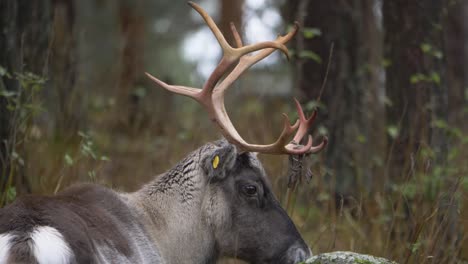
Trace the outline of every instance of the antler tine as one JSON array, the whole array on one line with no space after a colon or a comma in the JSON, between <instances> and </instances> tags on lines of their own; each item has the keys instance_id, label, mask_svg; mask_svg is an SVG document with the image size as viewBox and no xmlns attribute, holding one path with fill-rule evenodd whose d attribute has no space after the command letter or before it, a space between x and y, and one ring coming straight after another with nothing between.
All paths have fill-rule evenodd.
<instances>
[{"instance_id":1,"label":"antler tine","mask_svg":"<svg viewBox=\"0 0 468 264\"><path fill-rule=\"evenodd\" d=\"M286 114L283 114L283 128L282 132L278 138L274 143L266 145L250 144L246 142L239 136L238 136L237 131L233 128L235 133L231 133L231 129L227 127L226 131L230 131L225 136L229 141L234 143L241 151L245 151L256 152L267 154L303 154L304 150L295 146L295 148L289 148L287 144L286 144L290 137L293 133L300 125L298 120L291 126L289 118ZM236 134L237 136L232 136Z\"/></svg>"},{"instance_id":2,"label":"antler tine","mask_svg":"<svg viewBox=\"0 0 468 264\"><path fill-rule=\"evenodd\" d=\"M294 142L299 144L302 139L307 132L317 115L317 111L315 109L314 111L309 119L306 118L301 106L299 102L295 97L294 99L299 119L300 124L295 136L293 139Z\"/></svg>"},{"instance_id":3,"label":"antler tine","mask_svg":"<svg viewBox=\"0 0 468 264\"><path fill-rule=\"evenodd\" d=\"M317 115L317 111L315 109L310 118L306 118L300 103L295 97L294 99L299 118L298 120L299 124L299 127L291 143L290 144L292 148L292 145L297 146L305 135L306 135L310 127L313 123ZM323 149L327 145L328 140L325 136L322 143L317 146L313 147L312 144L312 137L310 134L308 137L308 144L302 147L305 151L306 149L305 154L309 154L316 153Z\"/></svg>"},{"instance_id":4,"label":"antler tine","mask_svg":"<svg viewBox=\"0 0 468 264\"><path fill-rule=\"evenodd\" d=\"M199 89L194 88L190 87L182 86L169 85L150 74L146 72L144 73L152 80L160 86L169 91L172 92L183 95L191 97L194 97L199 91Z\"/></svg>"},{"instance_id":5,"label":"antler tine","mask_svg":"<svg viewBox=\"0 0 468 264\"><path fill-rule=\"evenodd\" d=\"M324 137L322 143L314 147L311 147L309 151L308 150L307 154L312 154L317 153L324 149L328 143L328 138L326 137Z\"/></svg>"},{"instance_id":6,"label":"antler tine","mask_svg":"<svg viewBox=\"0 0 468 264\"><path fill-rule=\"evenodd\" d=\"M285 46L279 43L269 41L258 43L254 45L242 46L238 48L232 48L227 42L221 32L212 19L200 6L192 2L188 4L200 14L214 34L223 51L223 57L218 65L203 86L201 90L193 87L170 85L147 73L146 74L150 79L165 89L171 92L190 97L201 103L209 113L211 118L213 118L213 111L211 108L211 102L212 100L211 95L216 85L220 79L229 69L229 67L241 57L246 54L255 51L267 48L278 49L282 50L288 57L287 49ZM237 42L241 39L236 30L235 36Z\"/></svg>"},{"instance_id":7,"label":"antler tine","mask_svg":"<svg viewBox=\"0 0 468 264\"><path fill-rule=\"evenodd\" d=\"M279 49L289 58L288 50L283 44L276 42L269 41L257 43L252 45L242 46L238 48L234 48L230 46L217 26L211 17L200 6L193 2L188 2L188 4L198 12L202 17L216 38L221 47L223 52L223 56L220 62L216 68L210 76L204 85L202 92L204 97L209 95L213 90L220 79L224 75L231 65L244 55L252 52L268 48Z\"/></svg>"},{"instance_id":8,"label":"antler tine","mask_svg":"<svg viewBox=\"0 0 468 264\"><path fill-rule=\"evenodd\" d=\"M242 39L236 28L234 23L232 22L230 22L230 27L236 43L237 48L241 48L243 45Z\"/></svg>"},{"instance_id":9,"label":"antler tine","mask_svg":"<svg viewBox=\"0 0 468 264\"><path fill-rule=\"evenodd\" d=\"M296 144L286 144L287 140L294 130L299 127L299 130L295 137L299 144L300 138L301 140L314 118L306 119L297 100L296 101L300 119L292 126L289 125L289 119L286 115L285 124L283 131L278 139L275 143L267 145L262 145L250 144L246 142L242 138L238 133L227 114L224 103L224 93L237 78L246 70L254 64L272 53L275 50L270 48L261 51L257 54L252 56L245 56L241 57L238 64L233 70L217 87L213 94L213 102L218 124L222 129L226 138L232 140L240 147L246 150L274 154L303 154L309 150L312 146L312 139L310 136L308 142L304 147ZM298 23L296 22L293 29L289 33L284 36L279 36L275 42L283 44L290 40L294 36L298 30ZM231 29L238 45L242 44L241 39L234 25L231 25Z\"/></svg>"},{"instance_id":10,"label":"antler tine","mask_svg":"<svg viewBox=\"0 0 468 264\"><path fill-rule=\"evenodd\" d=\"M239 76L253 65L259 61L263 59L276 50L271 48L266 48L257 54L250 56L245 56L241 57L239 63L225 79L218 85L217 90L219 90L222 95L225 89L226 90ZM274 41L284 45L286 43L296 34L299 28L298 22L295 22L293 29L284 36L280 36ZM235 36L236 34L240 40L240 37L236 30L235 26L230 28Z\"/></svg>"},{"instance_id":11,"label":"antler tine","mask_svg":"<svg viewBox=\"0 0 468 264\"><path fill-rule=\"evenodd\" d=\"M202 17L215 36L219 43L225 55L234 57L238 59L242 56L248 53L266 48L271 48L280 49L287 56L289 56L287 48L283 45L279 43L270 41L262 42L251 45L243 46L238 48L234 48L230 46L217 26L211 17L207 13L206 11L202 9L199 5L193 2L189 1L188 4L198 12Z\"/></svg>"},{"instance_id":12,"label":"antler tine","mask_svg":"<svg viewBox=\"0 0 468 264\"><path fill-rule=\"evenodd\" d=\"M316 110L309 119L306 118L299 102L295 98L296 107L298 112L299 118L293 126L289 126L289 118L285 119L288 123L289 129L286 125L277 141L273 144L263 145L250 144L244 141L240 136L230 120L224 105L224 93L237 78L246 70L256 63L272 53L274 49L269 48L261 51L257 54L252 56L245 56L241 57L238 64L233 70L217 87L213 96L213 101L215 111L221 126L226 133L231 135L225 137L233 140L242 148L246 150L272 154L296 154L315 153L324 148L326 144L326 140L316 147L312 147L313 139L309 134L307 144L303 146L299 144L313 122L317 114ZM279 36L275 42L283 44L286 43L297 33L299 26L296 21L293 28L289 33L284 36ZM241 39L234 25L231 24L231 30L236 40L237 45L242 45ZM291 143L286 144L288 138L297 127L298 129ZM294 128L292 132L289 128Z\"/></svg>"},{"instance_id":13,"label":"antler tine","mask_svg":"<svg viewBox=\"0 0 468 264\"><path fill-rule=\"evenodd\" d=\"M284 125L282 133L273 144L265 145L249 144L241 137L230 120L224 105L224 93L237 78L246 70L256 63L269 55L278 48L280 50L288 56L288 52L285 44L295 35L298 30L298 26L297 21L292 31L284 36L280 36L274 41L268 41L244 46L241 37L234 25L231 22L231 30L235 40L236 48L231 47L227 42L221 32L212 19L202 8L193 2L189 2L189 5L193 7L203 18L217 39L223 51L223 56L221 60L201 89L183 86L169 85L153 76L146 73L149 78L165 89L172 92L190 97L201 103L207 111L211 120L217 124L228 141L239 147L241 151L253 151L271 154L297 154L314 153L320 151L327 143L326 137L320 145L312 147L312 138L309 134L306 146L299 145L300 141L305 135L315 117L316 113L307 120L298 101L296 99L296 105L299 115L299 119L291 126L288 116L284 114ZM230 68L236 61L238 63L222 82L218 83L221 78ZM290 137L297 129L297 132L291 142L287 143ZM244 55L260 50L257 54L248 56Z\"/></svg>"}]
</instances>

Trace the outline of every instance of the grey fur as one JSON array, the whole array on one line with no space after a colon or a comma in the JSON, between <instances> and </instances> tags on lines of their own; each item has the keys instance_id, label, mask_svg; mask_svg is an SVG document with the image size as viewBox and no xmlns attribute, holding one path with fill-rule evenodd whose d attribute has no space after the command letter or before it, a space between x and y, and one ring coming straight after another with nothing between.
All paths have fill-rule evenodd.
<instances>
[{"instance_id":1,"label":"grey fur","mask_svg":"<svg viewBox=\"0 0 468 264\"><path fill-rule=\"evenodd\" d=\"M152 181L134 193L118 193L106 188L94 185L82 185L73 187L53 197L27 196L0 210L0 234L13 233L25 241L14 244L9 253L11 258L34 258L28 250L27 237L33 228L44 225L53 227L61 233L73 252L74 257L69 263L215 263L217 259L224 256L237 257L255 263L291 263L303 260L310 256L310 252L291 221L274 197L262 166L254 154L248 153L238 154L235 147L223 139L203 146L190 154L170 170L158 176ZM247 194L245 190L246 186L255 186L257 191L254 195ZM213 161L217 155L220 163L215 168Z\"/></svg>"}]
</instances>

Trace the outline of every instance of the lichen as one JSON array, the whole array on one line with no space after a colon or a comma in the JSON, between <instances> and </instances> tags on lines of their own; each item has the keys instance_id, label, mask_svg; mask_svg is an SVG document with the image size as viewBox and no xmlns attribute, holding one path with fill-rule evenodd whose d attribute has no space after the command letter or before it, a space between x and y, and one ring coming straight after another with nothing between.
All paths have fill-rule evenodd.
<instances>
[{"instance_id":1,"label":"lichen","mask_svg":"<svg viewBox=\"0 0 468 264\"><path fill-rule=\"evenodd\" d=\"M315 256L309 259L304 263L308 264L397 264L396 262L381 258L352 252L338 251L337 252L323 253Z\"/></svg>"}]
</instances>

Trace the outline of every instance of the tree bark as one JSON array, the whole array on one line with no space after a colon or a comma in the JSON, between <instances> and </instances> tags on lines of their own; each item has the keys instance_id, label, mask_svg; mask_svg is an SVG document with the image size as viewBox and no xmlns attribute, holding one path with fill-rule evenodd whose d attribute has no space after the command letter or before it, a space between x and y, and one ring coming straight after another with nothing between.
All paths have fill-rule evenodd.
<instances>
[{"instance_id":1,"label":"tree bark","mask_svg":"<svg viewBox=\"0 0 468 264\"><path fill-rule=\"evenodd\" d=\"M388 168L388 177L393 180L401 180L408 177L416 155L422 146L433 146L443 157L444 143L436 141L443 140L443 136L438 134L438 130L431 126L432 122L439 118L446 120L447 110L447 98L444 92L445 84L445 76L443 70L443 59L436 55L436 52L443 52L442 37L442 31L434 25L441 25L441 19L442 1L415 1L398 0L400 1L384 1L385 53L391 64L386 70L386 91L389 102L386 109L388 123L398 128L398 135L389 139L390 149Z\"/></svg>"},{"instance_id":2,"label":"tree bark","mask_svg":"<svg viewBox=\"0 0 468 264\"><path fill-rule=\"evenodd\" d=\"M381 22L376 14L377 0L363 0L361 4L362 12L362 27L361 42L363 49L364 74L363 81L363 87L364 93L363 104L361 113L365 119L362 123L363 134L368 139L363 142L363 149L357 150L361 152L359 165L363 168L365 173L365 177L368 189L383 189L377 187L375 182L379 182L380 177L384 174L384 163L386 146L385 127L385 110L384 103L385 85L381 77L384 70L382 66L383 54L383 33L380 26Z\"/></svg>"},{"instance_id":3,"label":"tree bark","mask_svg":"<svg viewBox=\"0 0 468 264\"><path fill-rule=\"evenodd\" d=\"M468 84L467 67L465 62L467 61L468 57L466 57L468 53L465 47L468 36L468 29L466 15L468 12L468 5L466 1L462 1L460 0L448 5L447 15L445 17L444 25L447 30L445 32L445 42L447 61L447 79L448 97L449 117L448 115L449 124L453 126L463 126L468 117L464 108L467 104L465 93L465 88ZM466 129L467 125L465 124L461 129Z\"/></svg>"},{"instance_id":4,"label":"tree bark","mask_svg":"<svg viewBox=\"0 0 468 264\"><path fill-rule=\"evenodd\" d=\"M386 173L386 179L393 183L400 183L415 179L419 183L424 184L423 177L434 182L436 190L438 203L438 220L434 223L437 227L434 237L427 247L426 254L434 257L433 262L448 263L450 257L456 256L456 243L458 234L457 204L454 195L457 186L448 172L447 155L450 142L447 137L447 124L449 120L449 111L448 102L450 87L446 84L451 81L454 85L452 91L457 89L452 74L447 74L446 62L450 63L451 56L444 44L444 37L449 31L444 19L447 13L447 1L439 0L416 1L400 0L396 1L384 1L385 53L391 63L386 72L386 87L387 97L390 102L387 106L387 119L390 124L398 128L398 133L389 139L388 163ZM411 219L415 222L423 222L425 219ZM445 246L442 250L437 245L443 242ZM441 189L451 190L447 193L440 193ZM437 177L443 177L439 183Z\"/></svg>"},{"instance_id":5,"label":"tree bark","mask_svg":"<svg viewBox=\"0 0 468 264\"><path fill-rule=\"evenodd\" d=\"M77 137L77 131L85 126L86 122L86 109L85 104L86 100L86 89L76 86L77 68L77 56L76 25L75 2L71 0L52 0L53 10L53 30L51 42L49 65L49 69L50 85L54 93L51 97L53 107L53 113L56 115L55 120L55 136L66 141Z\"/></svg>"},{"instance_id":6,"label":"tree bark","mask_svg":"<svg viewBox=\"0 0 468 264\"><path fill-rule=\"evenodd\" d=\"M137 128L139 124L138 117L141 111L140 106L142 97L137 94L136 89L137 84L141 83L141 78L144 71L144 65L143 61L144 55L145 26L145 20L141 12L142 7L141 2L131 2L123 0L119 2L118 12L121 37L122 44L120 61L121 69L118 77L117 100L118 109L117 118L119 118L118 122L126 128Z\"/></svg>"},{"instance_id":7,"label":"tree bark","mask_svg":"<svg viewBox=\"0 0 468 264\"><path fill-rule=\"evenodd\" d=\"M20 90L20 84L15 77L15 73L23 73L30 72L40 75L44 75L47 69L48 49L50 34L51 10L50 3L46 1L8 0L0 1L0 23L1 27L0 34L0 65L10 73L11 77L4 75L0 77L0 89L16 92ZM15 124L14 112L6 108L6 98L0 97L0 169L0 187L3 191L8 177L13 177L12 186L16 187L17 194L28 193L30 189L23 171L20 167L13 168L11 161L12 150L19 152L20 147L15 139L20 137L19 132L14 129L19 124ZM14 174L11 170L15 170Z\"/></svg>"},{"instance_id":8,"label":"tree bark","mask_svg":"<svg viewBox=\"0 0 468 264\"><path fill-rule=\"evenodd\" d=\"M374 9L375 1L341 1L336 2L299 0L288 2L287 21L297 20L302 23L303 29L314 28L319 28L323 35L309 39L303 35L298 36L294 48L297 53L296 62L296 85L305 101L321 100L326 108L320 110L318 123L322 123L328 129L329 144L326 150L326 157L327 167L332 170L336 178L338 195L355 194L356 190L372 190L372 177L379 169L382 150L383 127L384 123L382 101L379 97L383 86L379 83L380 59L380 48L381 42ZM319 56L319 61L302 56L311 50ZM326 72L328 62L330 64L327 82L322 93L321 88ZM332 60L328 61L330 49L334 42L334 50ZM361 186L366 188L357 188Z\"/></svg>"},{"instance_id":9,"label":"tree bark","mask_svg":"<svg viewBox=\"0 0 468 264\"><path fill-rule=\"evenodd\" d=\"M221 31L224 35L229 44L235 47L235 42L230 26L231 21L242 36L242 24L243 18L242 20L243 11L242 11L244 0L221 0L220 11L220 20L219 27Z\"/></svg>"}]
</instances>

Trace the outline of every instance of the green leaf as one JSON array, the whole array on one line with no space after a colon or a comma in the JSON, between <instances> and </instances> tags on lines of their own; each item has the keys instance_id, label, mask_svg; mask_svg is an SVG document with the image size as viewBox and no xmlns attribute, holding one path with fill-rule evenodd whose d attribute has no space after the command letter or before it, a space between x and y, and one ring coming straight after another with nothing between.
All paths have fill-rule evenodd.
<instances>
[{"instance_id":1,"label":"green leaf","mask_svg":"<svg viewBox=\"0 0 468 264\"><path fill-rule=\"evenodd\" d=\"M312 51L308 50L304 50L299 53L299 57L302 58L307 59L311 59L320 64L322 63L322 60L320 56L316 53Z\"/></svg>"},{"instance_id":2,"label":"green leaf","mask_svg":"<svg viewBox=\"0 0 468 264\"><path fill-rule=\"evenodd\" d=\"M431 45L427 43L424 43L420 45L421 50L425 53L427 53L431 51L432 50L432 46Z\"/></svg>"},{"instance_id":3,"label":"green leaf","mask_svg":"<svg viewBox=\"0 0 468 264\"><path fill-rule=\"evenodd\" d=\"M320 201L328 201L330 199L330 195L329 194L325 192L321 192L318 196L317 199Z\"/></svg>"},{"instance_id":4,"label":"green leaf","mask_svg":"<svg viewBox=\"0 0 468 264\"><path fill-rule=\"evenodd\" d=\"M105 156L101 156L100 159L102 161L110 161L109 157Z\"/></svg>"},{"instance_id":5,"label":"green leaf","mask_svg":"<svg viewBox=\"0 0 468 264\"><path fill-rule=\"evenodd\" d=\"M12 151L11 156L13 160L15 160L21 157L19 155L16 151Z\"/></svg>"},{"instance_id":6,"label":"green leaf","mask_svg":"<svg viewBox=\"0 0 468 264\"><path fill-rule=\"evenodd\" d=\"M323 103L316 100L311 100L306 103L304 109L306 111L314 111L315 109L326 110L326 106Z\"/></svg>"},{"instance_id":7,"label":"green leaf","mask_svg":"<svg viewBox=\"0 0 468 264\"><path fill-rule=\"evenodd\" d=\"M442 119L438 119L434 121L434 126L441 129L445 129L448 128L448 124L443 120Z\"/></svg>"},{"instance_id":8,"label":"green leaf","mask_svg":"<svg viewBox=\"0 0 468 264\"><path fill-rule=\"evenodd\" d=\"M411 84L415 84L425 80L427 79L426 76L420 73L416 73L418 74L414 74L410 76L410 82Z\"/></svg>"},{"instance_id":9,"label":"green leaf","mask_svg":"<svg viewBox=\"0 0 468 264\"><path fill-rule=\"evenodd\" d=\"M367 140L365 136L361 134L357 136L357 141L360 143L365 143Z\"/></svg>"},{"instance_id":10,"label":"green leaf","mask_svg":"<svg viewBox=\"0 0 468 264\"><path fill-rule=\"evenodd\" d=\"M7 73L6 69L4 67L0 66L0 76L5 76Z\"/></svg>"},{"instance_id":11,"label":"green leaf","mask_svg":"<svg viewBox=\"0 0 468 264\"><path fill-rule=\"evenodd\" d=\"M441 51L437 50L435 51L433 51L432 54L435 58L440 59L444 58L443 57L443 55Z\"/></svg>"},{"instance_id":12,"label":"green leaf","mask_svg":"<svg viewBox=\"0 0 468 264\"><path fill-rule=\"evenodd\" d=\"M304 38L309 39L311 39L317 36L321 36L322 33L320 29L316 28L304 28L303 30L303 34Z\"/></svg>"},{"instance_id":13,"label":"green leaf","mask_svg":"<svg viewBox=\"0 0 468 264\"><path fill-rule=\"evenodd\" d=\"M328 135L328 131L326 127L324 126L319 126L317 130L317 131L319 135L324 136Z\"/></svg>"},{"instance_id":14,"label":"green leaf","mask_svg":"<svg viewBox=\"0 0 468 264\"><path fill-rule=\"evenodd\" d=\"M13 91L3 90L0 91L0 96L3 97L8 98L16 96L18 93Z\"/></svg>"},{"instance_id":15,"label":"green leaf","mask_svg":"<svg viewBox=\"0 0 468 264\"><path fill-rule=\"evenodd\" d=\"M412 253L413 253L417 252L421 245L421 242L417 242L413 244L412 244L410 248Z\"/></svg>"},{"instance_id":16,"label":"green leaf","mask_svg":"<svg viewBox=\"0 0 468 264\"><path fill-rule=\"evenodd\" d=\"M398 136L399 132L397 127L395 126L388 126L387 128L387 132L391 138L395 139Z\"/></svg>"},{"instance_id":17,"label":"green leaf","mask_svg":"<svg viewBox=\"0 0 468 264\"><path fill-rule=\"evenodd\" d=\"M93 170L89 171L88 170L88 175L91 179L95 179L96 177L96 172Z\"/></svg>"},{"instance_id":18,"label":"green leaf","mask_svg":"<svg viewBox=\"0 0 468 264\"><path fill-rule=\"evenodd\" d=\"M383 59L381 62L381 66L385 68L386 68L392 65L392 61L389 59Z\"/></svg>"},{"instance_id":19,"label":"green leaf","mask_svg":"<svg viewBox=\"0 0 468 264\"><path fill-rule=\"evenodd\" d=\"M14 186L10 186L6 191L6 198L8 202L11 202L15 200L17 194L16 189Z\"/></svg>"},{"instance_id":20,"label":"green leaf","mask_svg":"<svg viewBox=\"0 0 468 264\"><path fill-rule=\"evenodd\" d=\"M64 155L64 158L66 165L71 166L72 166L74 162L71 156L67 153L67 154Z\"/></svg>"},{"instance_id":21,"label":"green leaf","mask_svg":"<svg viewBox=\"0 0 468 264\"><path fill-rule=\"evenodd\" d=\"M15 111L17 109L14 105L10 104L9 104L6 106L7 110L14 112L12 111Z\"/></svg>"},{"instance_id":22,"label":"green leaf","mask_svg":"<svg viewBox=\"0 0 468 264\"><path fill-rule=\"evenodd\" d=\"M393 102L392 101L388 96L384 96L384 104L389 107L392 107L393 106Z\"/></svg>"},{"instance_id":23,"label":"green leaf","mask_svg":"<svg viewBox=\"0 0 468 264\"><path fill-rule=\"evenodd\" d=\"M17 161L20 166L23 167L24 167L25 163L24 159L20 157L18 157Z\"/></svg>"},{"instance_id":24,"label":"green leaf","mask_svg":"<svg viewBox=\"0 0 468 264\"><path fill-rule=\"evenodd\" d=\"M440 75L436 72L432 72L431 75L431 80L435 83L439 85L440 85L441 79L440 80Z\"/></svg>"},{"instance_id":25,"label":"green leaf","mask_svg":"<svg viewBox=\"0 0 468 264\"><path fill-rule=\"evenodd\" d=\"M400 188L402 188L401 191L403 195L411 199L415 197L418 192L418 187L415 183L411 183L407 182L409 183L403 184L405 185Z\"/></svg>"},{"instance_id":26,"label":"green leaf","mask_svg":"<svg viewBox=\"0 0 468 264\"><path fill-rule=\"evenodd\" d=\"M83 138L88 138L89 137L86 133L82 131L78 131L78 135Z\"/></svg>"}]
</instances>

